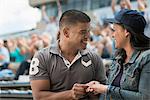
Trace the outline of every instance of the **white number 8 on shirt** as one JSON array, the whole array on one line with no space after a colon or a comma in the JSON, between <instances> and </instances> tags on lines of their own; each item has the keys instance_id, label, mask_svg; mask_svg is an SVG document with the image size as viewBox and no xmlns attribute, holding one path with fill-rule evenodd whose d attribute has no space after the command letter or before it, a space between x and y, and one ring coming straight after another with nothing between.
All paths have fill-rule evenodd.
<instances>
[{"instance_id":1,"label":"white number 8 on shirt","mask_svg":"<svg viewBox=\"0 0 150 100\"><path fill-rule=\"evenodd\" d=\"M39 65L39 60L37 58L33 58L31 62L30 69L30 73L29 71L30 75L34 75L38 73L39 71L38 67Z\"/></svg>"}]
</instances>

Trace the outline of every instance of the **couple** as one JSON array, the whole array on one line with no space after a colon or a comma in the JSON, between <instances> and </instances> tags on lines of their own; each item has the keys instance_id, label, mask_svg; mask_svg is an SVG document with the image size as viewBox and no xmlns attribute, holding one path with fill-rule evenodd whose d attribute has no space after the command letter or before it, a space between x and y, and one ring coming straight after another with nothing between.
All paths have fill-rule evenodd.
<instances>
[{"instance_id":1,"label":"couple","mask_svg":"<svg viewBox=\"0 0 150 100\"><path fill-rule=\"evenodd\" d=\"M97 55L86 50L87 41L90 36L90 18L84 13L80 11L76 10L69 10L63 13L59 21L59 39L57 42L56 47L49 47L42 50L36 53L32 60L30 67L30 81L34 100L98 100L99 98L99 94L105 94L105 98L100 98L100 99L115 100L149 100L150 98L150 64L150 39L144 35L144 29L146 25L146 22L144 18L138 11L124 9L117 13L114 19L107 19L108 22L113 23L113 31L112 35L115 41L115 47L118 49L111 65L109 69L108 78L107 83L105 72L101 58Z\"/></svg>"}]
</instances>

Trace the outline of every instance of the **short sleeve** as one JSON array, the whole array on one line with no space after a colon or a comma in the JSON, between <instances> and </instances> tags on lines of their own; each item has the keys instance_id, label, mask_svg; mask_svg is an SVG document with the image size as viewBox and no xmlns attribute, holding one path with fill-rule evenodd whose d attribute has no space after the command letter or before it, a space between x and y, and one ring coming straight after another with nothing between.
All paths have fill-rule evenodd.
<instances>
[{"instance_id":1,"label":"short sleeve","mask_svg":"<svg viewBox=\"0 0 150 100\"><path fill-rule=\"evenodd\" d=\"M46 52L42 52L40 51L36 53L32 59L30 66L30 71L29 72L30 76L30 80L40 80L49 79L47 68L46 62L45 57L46 59L45 55L46 57Z\"/></svg>"}]
</instances>

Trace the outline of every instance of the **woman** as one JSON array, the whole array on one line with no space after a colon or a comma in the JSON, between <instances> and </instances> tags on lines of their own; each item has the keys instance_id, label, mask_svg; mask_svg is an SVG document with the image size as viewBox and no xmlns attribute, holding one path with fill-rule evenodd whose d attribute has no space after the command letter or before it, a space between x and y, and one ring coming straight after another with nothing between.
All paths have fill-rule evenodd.
<instances>
[{"instance_id":1,"label":"woman","mask_svg":"<svg viewBox=\"0 0 150 100\"><path fill-rule=\"evenodd\" d=\"M115 40L115 46L118 50L116 54L112 64L110 67L108 78L108 85L104 85L96 81L93 81L87 84L89 87L86 92L103 93L107 94L106 95L107 100L111 99L112 100L150 100L150 38L146 37L144 34L144 29L146 25L146 22L143 16L138 12L134 10L129 10L125 9L118 12L114 19L107 19L108 22L113 23L113 27L114 33L113 31L113 36Z\"/></svg>"}]
</instances>

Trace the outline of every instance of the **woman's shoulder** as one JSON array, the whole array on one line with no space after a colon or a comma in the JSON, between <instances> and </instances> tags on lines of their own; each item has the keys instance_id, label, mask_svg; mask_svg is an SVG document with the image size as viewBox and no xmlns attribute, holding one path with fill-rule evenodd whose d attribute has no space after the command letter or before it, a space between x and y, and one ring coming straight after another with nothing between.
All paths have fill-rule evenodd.
<instances>
[{"instance_id":1,"label":"woman's shoulder","mask_svg":"<svg viewBox=\"0 0 150 100\"><path fill-rule=\"evenodd\" d=\"M142 51L140 55L139 54L139 59L142 58L140 59L145 59L149 58L150 60L150 49Z\"/></svg>"},{"instance_id":2,"label":"woman's shoulder","mask_svg":"<svg viewBox=\"0 0 150 100\"><path fill-rule=\"evenodd\" d=\"M144 51L142 51L138 58L136 59L142 63L140 64L143 64L150 63L150 49Z\"/></svg>"},{"instance_id":3,"label":"woman's shoulder","mask_svg":"<svg viewBox=\"0 0 150 100\"><path fill-rule=\"evenodd\" d=\"M150 57L150 49L143 51L142 54L144 56L149 55Z\"/></svg>"}]
</instances>

